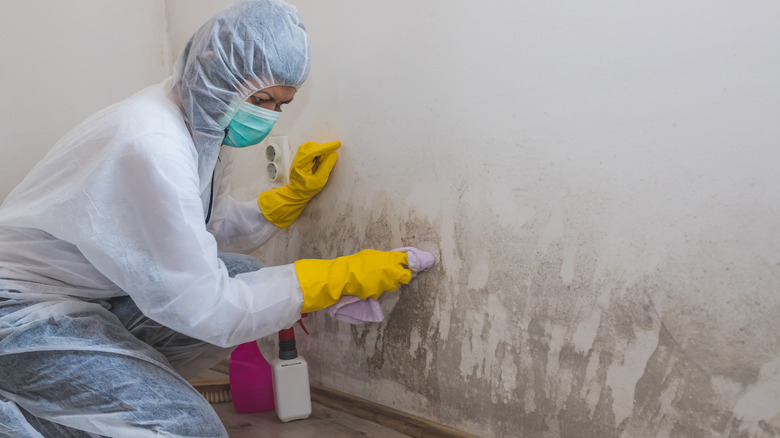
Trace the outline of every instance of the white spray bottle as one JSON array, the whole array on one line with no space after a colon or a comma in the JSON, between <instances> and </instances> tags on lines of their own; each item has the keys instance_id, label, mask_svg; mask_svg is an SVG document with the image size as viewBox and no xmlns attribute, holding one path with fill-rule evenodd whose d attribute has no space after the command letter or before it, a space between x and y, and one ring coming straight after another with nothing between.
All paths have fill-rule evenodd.
<instances>
[{"instance_id":1,"label":"white spray bottle","mask_svg":"<svg viewBox=\"0 0 780 438\"><path fill-rule=\"evenodd\" d=\"M272 361L273 384L274 392L275 408L278 418L283 422L308 418L312 413L308 368L307 362L297 352L294 329L290 328L279 332L279 357ZM307 335L308 332L300 319L299 322ZM306 317L307 313L301 316Z\"/></svg>"}]
</instances>

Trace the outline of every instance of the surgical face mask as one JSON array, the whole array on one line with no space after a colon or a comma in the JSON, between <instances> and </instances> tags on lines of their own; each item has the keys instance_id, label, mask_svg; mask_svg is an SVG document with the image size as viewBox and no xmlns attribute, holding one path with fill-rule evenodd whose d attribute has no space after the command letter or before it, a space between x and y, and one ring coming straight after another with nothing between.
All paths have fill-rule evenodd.
<instances>
[{"instance_id":1,"label":"surgical face mask","mask_svg":"<svg viewBox=\"0 0 780 438\"><path fill-rule=\"evenodd\" d=\"M239 107L234 117L229 124L222 144L233 147L241 148L257 144L269 135L273 126L281 113L256 106L244 101Z\"/></svg>"}]
</instances>

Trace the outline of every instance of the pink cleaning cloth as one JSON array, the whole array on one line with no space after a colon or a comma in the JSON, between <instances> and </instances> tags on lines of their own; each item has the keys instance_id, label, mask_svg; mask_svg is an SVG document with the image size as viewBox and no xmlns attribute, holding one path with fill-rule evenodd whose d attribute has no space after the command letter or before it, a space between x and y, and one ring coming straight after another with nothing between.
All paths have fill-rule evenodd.
<instances>
[{"instance_id":1,"label":"pink cleaning cloth","mask_svg":"<svg viewBox=\"0 0 780 438\"><path fill-rule=\"evenodd\" d=\"M363 324L369 322L380 322L384 319L384 315L377 300L370 298L362 300L358 297L354 296L342 296L337 303L328 308L328 314L332 317L344 322L352 324Z\"/></svg>"},{"instance_id":2,"label":"pink cleaning cloth","mask_svg":"<svg viewBox=\"0 0 780 438\"><path fill-rule=\"evenodd\" d=\"M380 322L384 319L384 315L377 300L370 298L362 300L354 296L342 296L338 302L328 308L328 314L337 319L352 324L363 324L369 322ZM412 270L413 276L420 272L431 268L435 263L435 258L433 254L418 249L413 247L405 247L392 250L407 253L408 267Z\"/></svg>"}]
</instances>

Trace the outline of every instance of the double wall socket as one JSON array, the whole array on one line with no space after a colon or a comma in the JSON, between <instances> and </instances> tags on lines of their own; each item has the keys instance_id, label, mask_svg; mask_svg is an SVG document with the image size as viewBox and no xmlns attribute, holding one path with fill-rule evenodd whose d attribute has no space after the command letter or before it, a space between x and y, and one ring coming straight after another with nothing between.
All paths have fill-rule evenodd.
<instances>
[{"instance_id":1,"label":"double wall socket","mask_svg":"<svg viewBox=\"0 0 780 438\"><path fill-rule=\"evenodd\" d=\"M265 170L264 168L265 180L275 187L284 185L289 183L289 169L294 155L287 136L276 136L267 138L263 144Z\"/></svg>"}]
</instances>

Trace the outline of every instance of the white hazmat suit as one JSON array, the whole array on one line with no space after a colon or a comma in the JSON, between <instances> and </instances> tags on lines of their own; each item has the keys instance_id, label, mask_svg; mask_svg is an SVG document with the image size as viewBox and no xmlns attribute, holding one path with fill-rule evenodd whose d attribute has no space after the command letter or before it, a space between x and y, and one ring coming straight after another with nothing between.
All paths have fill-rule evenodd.
<instances>
[{"instance_id":1,"label":"white hazmat suit","mask_svg":"<svg viewBox=\"0 0 780 438\"><path fill-rule=\"evenodd\" d=\"M227 354L222 348L257 339L292 325L299 317L304 300L293 264L250 271L231 277L217 251L250 253L280 229L264 218L256 201L237 202L228 195L229 158L218 159L225 130L241 102L260 89L277 85L299 87L307 77L310 59L307 35L295 8L277 0L240 1L214 17L194 34L176 65L173 77L95 114L66 135L7 197L0 210L0 436L37 436L54 433L65 436L225 436L225 432L206 402L183 380ZM181 346L200 346L191 350L198 358L183 353ZM126 314L121 309L127 302L138 307ZM170 328L163 337L159 328Z\"/></svg>"}]
</instances>

